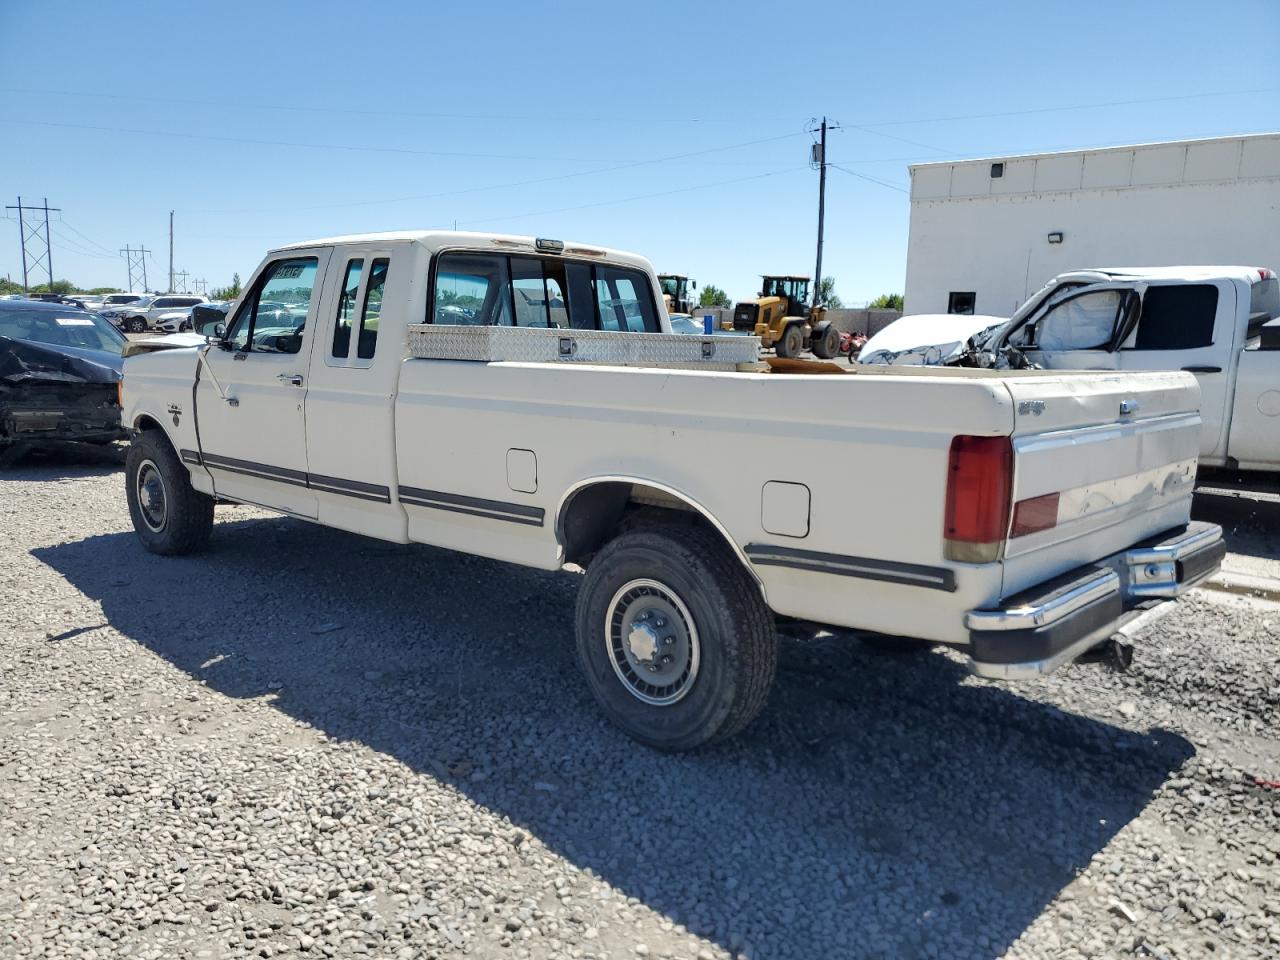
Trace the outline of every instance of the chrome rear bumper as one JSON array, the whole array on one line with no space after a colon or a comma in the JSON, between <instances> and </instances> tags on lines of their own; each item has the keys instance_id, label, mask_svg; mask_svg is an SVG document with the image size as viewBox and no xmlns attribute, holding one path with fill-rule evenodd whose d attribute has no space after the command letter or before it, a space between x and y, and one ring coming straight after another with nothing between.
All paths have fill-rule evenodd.
<instances>
[{"instance_id":1,"label":"chrome rear bumper","mask_svg":"<svg viewBox=\"0 0 1280 960\"><path fill-rule=\"evenodd\" d=\"M995 609L970 611L965 617L970 640L970 667L977 675L994 679L1024 679L1046 674L1084 653L1116 632L1127 609L1150 599L1173 599L1216 572L1226 551L1219 525L1197 522L1090 565L1072 571L1008 599Z\"/></svg>"}]
</instances>

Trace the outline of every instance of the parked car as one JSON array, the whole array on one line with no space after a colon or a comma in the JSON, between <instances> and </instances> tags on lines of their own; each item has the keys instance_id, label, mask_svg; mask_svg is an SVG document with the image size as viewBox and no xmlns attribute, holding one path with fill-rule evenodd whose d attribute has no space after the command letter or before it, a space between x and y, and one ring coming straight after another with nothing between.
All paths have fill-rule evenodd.
<instances>
[{"instance_id":1,"label":"parked car","mask_svg":"<svg viewBox=\"0 0 1280 960\"><path fill-rule=\"evenodd\" d=\"M1198 455L1201 466L1237 471L1280 473L1280 389L1280 283L1272 269L1255 267L1177 266L1157 268L1103 268L1073 271L1056 276L1009 319L975 337L962 349L949 351L946 363L965 366L1138 371L1172 369L1194 373L1200 385L1202 429Z\"/></svg>"},{"instance_id":2,"label":"parked car","mask_svg":"<svg viewBox=\"0 0 1280 960\"><path fill-rule=\"evenodd\" d=\"M180 310L186 310L195 305L206 302L206 297L195 295L160 295L126 305L117 311L115 317L117 324L123 329L129 332L140 333L154 326L160 316Z\"/></svg>"},{"instance_id":3,"label":"parked car","mask_svg":"<svg viewBox=\"0 0 1280 960\"><path fill-rule=\"evenodd\" d=\"M105 297L101 295L81 295L77 294L71 296L70 300L84 309L95 313L100 311L104 307Z\"/></svg>"},{"instance_id":4,"label":"parked car","mask_svg":"<svg viewBox=\"0 0 1280 960\"><path fill-rule=\"evenodd\" d=\"M88 312L64 305L31 301L1 301L0 306L0 461L11 459L28 447L72 441L106 443L124 437L119 413L118 390L125 337L108 322Z\"/></svg>"},{"instance_id":5,"label":"parked car","mask_svg":"<svg viewBox=\"0 0 1280 960\"><path fill-rule=\"evenodd\" d=\"M662 749L686 749L731 736L746 726L765 704L778 661L775 616L954 645L985 678L1035 678L1109 640L1130 609L1177 596L1218 569L1224 550L1221 528L1189 520L1200 421L1195 377L1183 372L943 371L922 367L816 376L768 373L699 358L677 371L658 365L670 352L716 358L711 338L671 337L659 285L647 259L601 248L532 238L414 231L312 241L272 250L253 275L220 341L127 356L123 384L124 421L133 437L126 468L126 500L139 541L154 554L183 554L203 548L212 531L215 500L250 503L387 541L423 543L548 570L583 570L576 610L577 652L587 685L606 715L634 738ZM563 324L545 304L540 323L514 326L513 286L565 290ZM459 315L438 309L463 299L474 312L466 324L432 322ZM581 361L587 342L616 349L615 361ZM269 301L286 304L289 317L261 310ZM723 338L728 354L747 338ZM499 363L506 349L525 361Z\"/></svg>"},{"instance_id":6,"label":"parked car","mask_svg":"<svg viewBox=\"0 0 1280 960\"><path fill-rule=\"evenodd\" d=\"M151 325L155 329L164 333L172 333L185 332L191 328L191 312L193 308L188 308L165 312L154 318Z\"/></svg>"},{"instance_id":7,"label":"parked car","mask_svg":"<svg viewBox=\"0 0 1280 960\"><path fill-rule=\"evenodd\" d=\"M857 357L859 364L935 365L947 363L961 354L975 337L979 337L986 331L993 331L1008 322L1008 318L981 315L919 314L900 317L867 340Z\"/></svg>"},{"instance_id":8,"label":"parked car","mask_svg":"<svg viewBox=\"0 0 1280 960\"><path fill-rule=\"evenodd\" d=\"M99 312L106 317L112 317L121 309L149 297L146 293L119 293L115 294L108 294L103 297L103 302Z\"/></svg>"}]
</instances>

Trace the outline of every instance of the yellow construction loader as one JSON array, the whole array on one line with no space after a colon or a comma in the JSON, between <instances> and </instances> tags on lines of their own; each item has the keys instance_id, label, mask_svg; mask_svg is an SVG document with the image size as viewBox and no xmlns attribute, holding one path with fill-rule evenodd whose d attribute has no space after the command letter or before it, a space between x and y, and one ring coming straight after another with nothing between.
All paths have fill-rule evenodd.
<instances>
[{"instance_id":1,"label":"yellow construction loader","mask_svg":"<svg viewBox=\"0 0 1280 960\"><path fill-rule=\"evenodd\" d=\"M658 276L668 314L675 313L691 314L696 305L693 294L697 287L696 281L685 276L664 274Z\"/></svg>"},{"instance_id":2,"label":"yellow construction loader","mask_svg":"<svg viewBox=\"0 0 1280 960\"><path fill-rule=\"evenodd\" d=\"M826 308L819 305L809 306L809 290L810 278L801 276L764 276L760 295L753 300L741 301L734 307L733 330L753 333L761 339L763 348L773 348L779 358L796 357L808 348L818 358L829 359L839 355L840 332L825 319Z\"/></svg>"}]
</instances>

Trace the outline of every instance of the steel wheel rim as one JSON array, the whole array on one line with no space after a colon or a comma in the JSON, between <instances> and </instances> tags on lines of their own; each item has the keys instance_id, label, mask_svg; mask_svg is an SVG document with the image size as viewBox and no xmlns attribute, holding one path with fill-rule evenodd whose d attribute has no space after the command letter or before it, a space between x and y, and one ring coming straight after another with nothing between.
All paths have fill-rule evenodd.
<instances>
[{"instance_id":1,"label":"steel wheel rim","mask_svg":"<svg viewBox=\"0 0 1280 960\"><path fill-rule=\"evenodd\" d=\"M700 643L695 623L686 605L673 590L655 579L639 578L627 582L615 593L606 610L604 638L607 655L616 676L626 690L639 701L654 706L670 706L686 696L695 682L700 666Z\"/></svg>"},{"instance_id":2,"label":"steel wheel rim","mask_svg":"<svg viewBox=\"0 0 1280 960\"><path fill-rule=\"evenodd\" d=\"M140 514L146 527L154 533L159 533L163 531L167 522L167 492L163 478L156 464L152 460L146 459L139 465L135 489Z\"/></svg>"}]
</instances>

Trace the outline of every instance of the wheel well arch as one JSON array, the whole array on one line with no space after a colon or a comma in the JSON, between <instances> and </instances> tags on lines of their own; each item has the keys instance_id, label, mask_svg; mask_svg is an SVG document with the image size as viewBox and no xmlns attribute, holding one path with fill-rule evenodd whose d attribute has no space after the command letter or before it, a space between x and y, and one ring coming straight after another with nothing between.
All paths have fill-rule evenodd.
<instances>
[{"instance_id":1,"label":"wheel well arch","mask_svg":"<svg viewBox=\"0 0 1280 960\"><path fill-rule=\"evenodd\" d=\"M625 476L607 476L587 479L577 483L563 496L557 509L554 530L565 562L584 565L596 551L623 528L628 517L643 509L667 510L687 517L690 522L703 525L715 532L730 549L763 593L763 584L743 550L705 506L680 490L663 483L644 478Z\"/></svg>"},{"instance_id":2,"label":"wheel well arch","mask_svg":"<svg viewBox=\"0 0 1280 960\"><path fill-rule=\"evenodd\" d=\"M135 417L132 428L140 432L147 430L159 430L164 433L164 428L157 419L148 414L140 414Z\"/></svg>"}]
</instances>

